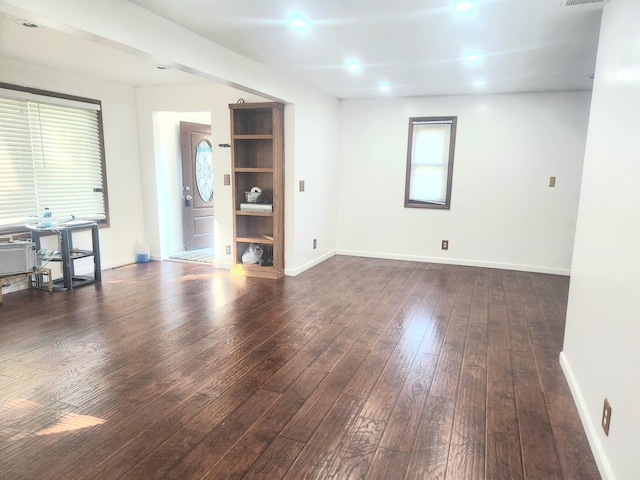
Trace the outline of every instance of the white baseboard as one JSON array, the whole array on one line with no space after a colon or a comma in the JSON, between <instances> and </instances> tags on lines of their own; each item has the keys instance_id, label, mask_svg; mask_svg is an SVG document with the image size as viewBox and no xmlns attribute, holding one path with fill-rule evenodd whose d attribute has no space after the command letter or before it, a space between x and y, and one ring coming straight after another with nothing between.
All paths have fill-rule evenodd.
<instances>
[{"instance_id":1,"label":"white baseboard","mask_svg":"<svg viewBox=\"0 0 640 480\"><path fill-rule=\"evenodd\" d=\"M299 267L294 269L289 269L285 267L284 273L288 276L296 276L311 268L336 255L336 251L331 251Z\"/></svg>"},{"instance_id":2,"label":"white baseboard","mask_svg":"<svg viewBox=\"0 0 640 480\"><path fill-rule=\"evenodd\" d=\"M411 255L368 252L349 250L337 250L335 254L375 258L398 260L444 264L481 267L530 272L569 276L570 274L570 269L548 267L544 266L528 265L493 262L437 257L431 257Z\"/></svg>"},{"instance_id":3,"label":"white baseboard","mask_svg":"<svg viewBox=\"0 0 640 480\"><path fill-rule=\"evenodd\" d=\"M136 259L135 255L130 257L126 257L106 262L101 262L101 270L105 270L109 269L116 268L131 264L136 263ZM90 273L88 271L83 273Z\"/></svg>"},{"instance_id":4,"label":"white baseboard","mask_svg":"<svg viewBox=\"0 0 640 480\"><path fill-rule=\"evenodd\" d=\"M588 413L587 406L566 355L563 350L560 354L560 364L565 375L567 381L588 439L589 443L601 476L605 480L616 480L599 437L599 431L600 425L595 425Z\"/></svg>"}]
</instances>

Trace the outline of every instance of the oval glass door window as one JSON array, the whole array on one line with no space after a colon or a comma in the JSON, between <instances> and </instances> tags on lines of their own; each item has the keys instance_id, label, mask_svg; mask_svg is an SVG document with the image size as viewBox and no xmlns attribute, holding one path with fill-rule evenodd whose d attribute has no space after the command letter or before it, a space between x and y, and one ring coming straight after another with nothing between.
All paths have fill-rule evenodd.
<instances>
[{"instance_id":1,"label":"oval glass door window","mask_svg":"<svg viewBox=\"0 0 640 480\"><path fill-rule=\"evenodd\" d=\"M203 140L196 146L195 169L196 184L199 195L205 203L211 201L213 194L213 171L212 146L207 140Z\"/></svg>"}]
</instances>

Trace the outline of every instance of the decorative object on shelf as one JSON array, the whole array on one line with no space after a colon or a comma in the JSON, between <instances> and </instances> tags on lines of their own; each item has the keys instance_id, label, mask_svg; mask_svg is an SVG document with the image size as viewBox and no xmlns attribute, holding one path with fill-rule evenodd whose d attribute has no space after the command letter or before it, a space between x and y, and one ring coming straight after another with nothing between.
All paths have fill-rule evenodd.
<instances>
[{"instance_id":1,"label":"decorative object on shelf","mask_svg":"<svg viewBox=\"0 0 640 480\"><path fill-rule=\"evenodd\" d=\"M269 213L273 212L273 205L266 203L240 203L240 211L247 212L256 212Z\"/></svg>"},{"instance_id":2,"label":"decorative object on shelf","mask_svg":"<svg viewBox=\"0 0 640 480\"><path fill-rule=\"evenodd\" d=\"M246 200L250 203L254 203L258 202L262 194L262 190L258 187L253 186L250 191L246 191L245 194Z\"/></svg>"},{"instance_id":3,"label":"decorative object on shelf","mask_svg":"<svg viewBox=\"0 0 640 480\"><path fill-rule=\"evenodd\" d=\"M260 263L263 255L263 249L259 246L251 242L245 251L242 256L242 262L245 264L255 264Z\"/></svg>"}]
</instances>

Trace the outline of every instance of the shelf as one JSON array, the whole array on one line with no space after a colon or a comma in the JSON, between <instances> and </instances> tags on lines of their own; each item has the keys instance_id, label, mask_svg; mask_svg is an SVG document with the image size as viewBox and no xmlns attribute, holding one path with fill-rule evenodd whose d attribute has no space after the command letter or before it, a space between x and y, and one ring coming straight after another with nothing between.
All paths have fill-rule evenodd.
<instances>
[{"instance_id":1,"label":"shelf","mask_svg":"<svg viewBox=\"0 0 640 480\"><path fill-rule=\"evenodd\" d=\"M82 258L86 258L94 256L96 254L92 251L88 250L74 250L70 252L70 259L74 260ZM50 261L57 262L63 262L62 254L57 254L49 259Z\"/></svg>"},{"instance_id":2,"label":"shelf","mask_svg":"<svg viewBox=\"0 0 640 480\"><path fill-rule=\"evenodd\" d=\"M253 134L249 135L241 134L237 134L232 136L233 140L271 140L273 139L273 135L269 134Z\"/></svg>"},{"instance_id":3,"label":"shelf","mask_svg":"<svg viewBox=\"0 0 640 480\"><path fill-rule=\"evenodd\" d=\"M263 266L255 264L243 264L239 263L234 266L234 273L240 275L244 275L253 277L274 279L282 277L284 274L283 269L276 268L275 266Z\"/></svg>"},{"instance_id":4,"label":"shelf","mask_svg":"<svg viewBox=\"0 0 640 480\"><path fill-rule=\"evenodd\" d=\"M271 212L253 212L247 211L237 210L235 211L236 215L252 216L263 217L273 217L275 213Z\"/></svg>"},{"instance_id":5,"label":"shelf","mask_svg":"<svg viewBox=\"0 0 640 480\"><path fill-rule=\"evenodd\" d=\"M240 173L273 173L274 169L272 168L263 168L241 167L237 167L236 169L235 167L235 172Z\"/></svg>"},{"instance_id":6,"label":"shelf","mask_svg":"<svg viewBox=\"0 0 640 480\"><path fill-rule=\"evenodd\" d=\"M278 142L274 142L270 135L255 135L250 138L247 136L237 136L233 138L232 149L234 160L234 165L236 169L251 169L247 171L254 169L266 169L273 171L273 166L274 145Z\"/></svg>"},{"instance_id":7,"label":"shelf","mask_svg":"<svg viewBox=\"0 0 640 480\"><path fill-rule=\"evenodd\" d=\"M254 237L237 237L236 240L237 242L250 243L273 245L273 239L269 239L261 236L256 236Z\"/></svg>"},{"instance_id":8,"label":"shelf","mask_svg":"<svg viewBox=\"0 0 640 480\"><path fill-rule=\"evenodd\" d=\"M87 276L73 275L70 279L71 288L77 288L77 287L93 283L97 281L93 276ZM58 291L62 291L69 290L69 279L60 278L53 280L53 290Z\"/></svg>"}]
</instances>

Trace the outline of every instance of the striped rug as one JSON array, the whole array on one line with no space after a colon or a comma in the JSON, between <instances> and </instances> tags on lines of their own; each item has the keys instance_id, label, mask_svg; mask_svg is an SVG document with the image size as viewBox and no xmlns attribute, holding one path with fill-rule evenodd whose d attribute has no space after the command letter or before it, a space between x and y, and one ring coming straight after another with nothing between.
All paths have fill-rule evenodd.
<instances>
[{"instance_id":1,"label":"striped rug","mask_svg":"<svg viewBox=\"0 0 640 480\"><path fill-rule=\"evenodd\" d=\"M170 255L169 259L175 260L195 262L206 263L214 264L214 259L213 250L211 247L206 249L202 249L187 251L180 252Z\"/></svg>"}]
</instances>

